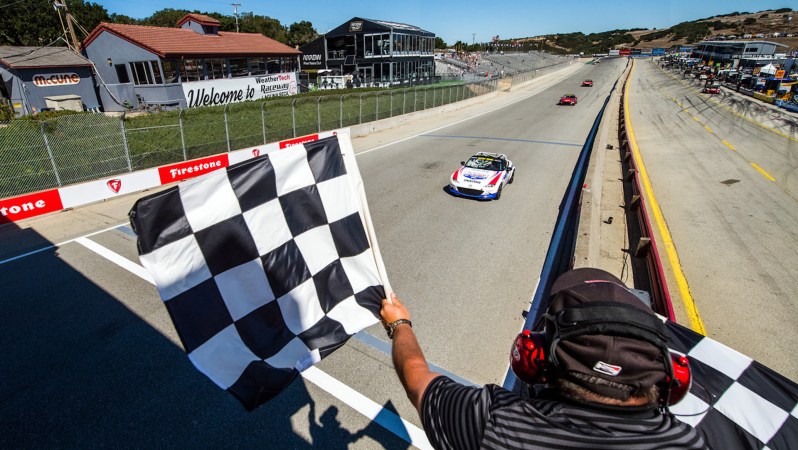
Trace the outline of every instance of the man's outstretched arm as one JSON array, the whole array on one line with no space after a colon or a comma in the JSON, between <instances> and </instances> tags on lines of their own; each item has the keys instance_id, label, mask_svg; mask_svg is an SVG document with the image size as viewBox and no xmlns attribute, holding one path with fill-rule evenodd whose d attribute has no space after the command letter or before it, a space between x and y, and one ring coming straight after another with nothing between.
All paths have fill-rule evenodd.
<instances>
[{"instance_id":1,"label":"man's outstretched arm","mask_svg":"<svg viewBox=\"0 0 798 450\"><path fill-rule=\"evenodd\" d=\"M411 402L421 414L421 402L424 393L430 382L441 374L431 372L410 324L404 323L396 326L393 332L392 345L392 357L394 366L398 376L404 387L407 395ZM410 316L408 311L395 294L391 293L390 298L382 301L381 316L386 327L397 320L404 319L409 321Z\"/></svg>"}]
</instances>

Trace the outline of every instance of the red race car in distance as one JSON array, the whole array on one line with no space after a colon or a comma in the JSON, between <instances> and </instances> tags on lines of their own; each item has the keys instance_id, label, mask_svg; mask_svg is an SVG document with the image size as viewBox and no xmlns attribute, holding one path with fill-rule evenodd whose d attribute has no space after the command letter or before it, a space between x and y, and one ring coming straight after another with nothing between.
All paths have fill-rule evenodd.
<instances>
[{"instance_id":1,"label":"red race car in distance","mask_svg":"<svg viewBox=\"0 0 798 450\"><path fill-rule=\"evenodd\" d=\"M587 79L583 81L581 85L583 87L591 87L593 86L593 82L591 79Z\"/></svg>"},{"instance_id":2,"label":"red race car in distance","mask_svg":"<svg viewBox=\"0 0 798 450\"><path fill-rule=\"evenodd\" d=\"M720 94L720 85L718 84L709 84L704 87L702 91L703 93L712 94Z\"/></svg>"},{"instance_id":3,"label":"red race car in distance","mask_svg":"<svg viewBox=\"0 0 798 450\"><path fill-rule=\"evenodd\" d=\"M563 105L576 105L577 103L577 99L576 95L572 94L564 94L560 99L558 103L558 104Z\"/></svg>"}]
</instances>

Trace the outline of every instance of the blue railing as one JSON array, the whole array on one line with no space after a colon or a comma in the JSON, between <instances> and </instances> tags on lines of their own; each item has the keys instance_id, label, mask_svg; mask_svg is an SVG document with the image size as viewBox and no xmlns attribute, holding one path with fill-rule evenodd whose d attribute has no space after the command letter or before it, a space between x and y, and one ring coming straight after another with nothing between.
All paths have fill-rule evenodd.
<instances>
[{"instance_id":1,"label":"blue railing","mask_svg":"<svg viewBox=\"0 0 798 450\"><path fill-rule=\"evenodd\" d=\"M566 191L561 203L555 227L541 272L540 279L524 323L523 329L535 330L539 324L539 317L548 307L550 289L555 279L561 274L571 269L573 264L581 203L581 196L592 150L600 123L610 99L618 84L616 80L593 124L585 142L581 150ZM524 383L515 377L512 369L508 369L503 385L505 389L518 391Z\"/></svg>"}]
</instances>

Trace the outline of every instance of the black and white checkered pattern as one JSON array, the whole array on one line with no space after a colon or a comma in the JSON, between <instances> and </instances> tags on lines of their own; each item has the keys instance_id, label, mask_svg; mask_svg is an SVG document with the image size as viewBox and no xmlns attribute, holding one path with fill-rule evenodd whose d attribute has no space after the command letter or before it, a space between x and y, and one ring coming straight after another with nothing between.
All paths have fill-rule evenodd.
<instances>
[{"instance_id":1,"label":"black and white checkered pattern","mask_svg":"<svg viewBox=\"0 0 798 450\"><path fill-rule=\"evenodd\" d=\"M216 384L234 394L249 411L276 395L304 370L340 347L355 333L378 322L381 299L385 293L364 220L360 196L345 163L337 136L273 152L211 173L162 192L140 199L130 212L131 222L138 235L140 261L151 273L191 362Z\"/></svg>"},{"instance_id":2,"label":"black and white checkered pattern","mask_svg":"<svg viewBox=\"0 0 798 450\"><path fill-rule=\"evenodd\" d=\"M666 322L670 335L669 347L688 355L693 376L693 384L685 399L669 409L678 419L695 427L703 433L711 449L798 449L798 385L750 358L726 346L672 322Z\"/></svg>"}]
</instances>

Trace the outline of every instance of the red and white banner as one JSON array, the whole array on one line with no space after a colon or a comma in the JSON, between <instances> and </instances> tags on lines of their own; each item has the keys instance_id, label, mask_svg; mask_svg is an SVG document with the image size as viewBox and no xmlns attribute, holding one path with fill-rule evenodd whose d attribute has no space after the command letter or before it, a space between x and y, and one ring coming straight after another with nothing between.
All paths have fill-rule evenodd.
<instances>
[{"instance_id":1,"label":"red and white banner","mask_svg":"<svg viewBox=\"0 0 798 450\"><path fill-rule=\"evenodd\" d=\"M221 168L271 152L338 134L349 134L349 129L344 129L319 133L278 142L236 150L231 152L115 176L64 187L0 200L0 224L15 222L49 213L109 199L180 181L202 175Z\"/></svg>"},{"instance_id":2,"label":"red and white banner","mask_svg":"<svg viewBox=\"0 0 798 450\"><path fill-rule=\"evenodd\" d=\"M1 200L0 201L0 223L5 223L14 222L40 215L64 209L59 193L59 189L54 189Z\"/></svg>"}]
</instances>

